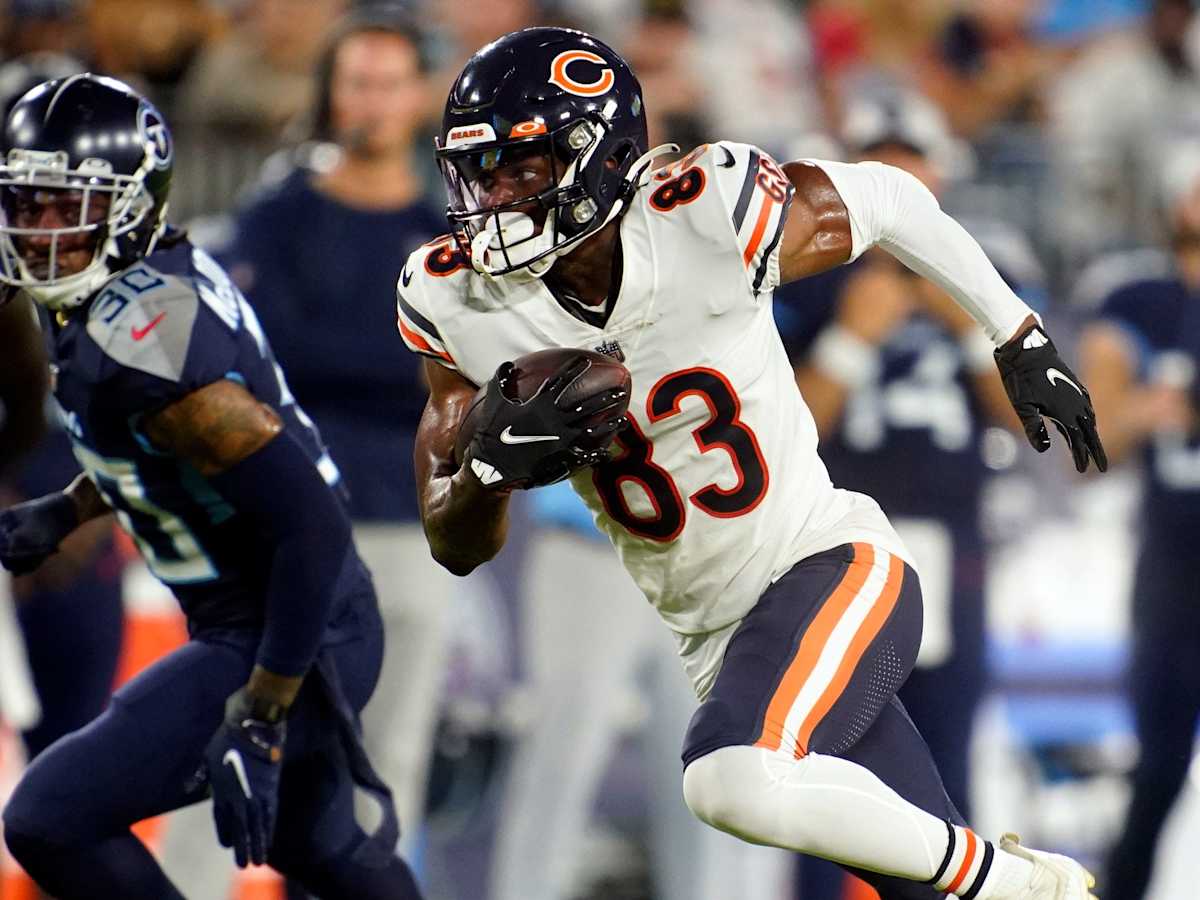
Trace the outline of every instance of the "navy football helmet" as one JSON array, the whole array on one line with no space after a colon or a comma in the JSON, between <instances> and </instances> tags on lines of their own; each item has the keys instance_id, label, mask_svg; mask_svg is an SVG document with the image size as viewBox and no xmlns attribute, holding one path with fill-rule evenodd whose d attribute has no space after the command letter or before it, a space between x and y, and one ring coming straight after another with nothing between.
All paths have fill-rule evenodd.
<instances>
[{"instance_id":1,"label":"navy football helmet","mask_svg":"<svg viewBox=\"0 0 1200 900\"><path fill-rule=\"evenodd\" d=\"M465 238L475 270L492 277L520 271L539 278L557 258L614 219L624 207L654 155L647 152L647 128L640 85L625 61L607 45L580 31L554 27L537 27L511 33L482 48L468 61L449 93L436 152L449 195L448 215L454 229ZM529 158L538 161L527 193L495 201L487 196L489 174Z\"/></svg>"},{"instance_id":2,"label":"navy football helmet","mask_svg":"<svg viewBox=\"0 0 1200 900\"><path fill-rule=\"evenodd\" d=\"M46 82L30 90L13 105L4 124L0 164L0 283L26 290L39 303L55 310L79 305L113 274L151 252L163 231L173 160L173 143L164 119L152 104L119 80L91 74L79 74Z\"/></svg>"}]
</instances>

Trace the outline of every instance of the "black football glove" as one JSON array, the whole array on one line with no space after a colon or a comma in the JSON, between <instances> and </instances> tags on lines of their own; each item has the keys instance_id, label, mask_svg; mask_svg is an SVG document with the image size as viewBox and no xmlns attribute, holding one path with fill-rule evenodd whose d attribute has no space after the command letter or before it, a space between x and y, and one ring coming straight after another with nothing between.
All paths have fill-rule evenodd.
<instances>
[{"instance_id":1,"label":"black football glove","mask_svg":"<svg viewBox=\"0 0 1200 900\"><path fill-rule=\"evenodd\" d=\"M558 482L583 468L608 460L608 447L616 433L625 425L624 411L627 392L623 389L608 390L592 396L574 400L564 397L573 382L588 369L587 360L578 360L549 378L534 396L523 402L517 399L517 374L512 362L503 362L487 385L477 427L464 455L464 463L483 485L496 490L526 489Z\"/></svg>"},{"instance_id":2,"label":"black football glove","mask_svg":"<svg viewBox=\"0 0 1200 900\"><path fill-rule=\"evenodd\" d=\"M272 842L279 804L278 795L287 725L280 715L256 717L253 705L242 688L228 698L223 722L208 744L205 753L205 763L213 799L213 814L220 845L233 848L237 865L244 868L249 864L264 865Z\"/></svg>"},{"instance_id":3,"label":"black football glove","mask_svg":"<svg viewBox=\"0 0 1200 900\"><path fill-rule=\"evenodd\" d=\"M65 493L59 492L16 505L0 512L0 564L15 575L23 575L35 571L44 560L57 551L60 543L79 525L78 511L74 501Z\"/></svg>"},{"instance_id":4,"label":"black football glove","mask_svg":"<svg viewBox=\"0 0 1200 900\"><path fill-rule=\"evenodd\" d=\"M1107 458L1097 432L1095 415L1088 392L1079 379L1066 365L1040 325L1031 325L994 352L1005 390L1023 424L1028 440L1039 453L1050 448L1050 439L1042 417L1052 420L1071 450L1077 472L1087 471L1089 455L1101 473L1107 470Z\"/></svg>"}]
</instances>

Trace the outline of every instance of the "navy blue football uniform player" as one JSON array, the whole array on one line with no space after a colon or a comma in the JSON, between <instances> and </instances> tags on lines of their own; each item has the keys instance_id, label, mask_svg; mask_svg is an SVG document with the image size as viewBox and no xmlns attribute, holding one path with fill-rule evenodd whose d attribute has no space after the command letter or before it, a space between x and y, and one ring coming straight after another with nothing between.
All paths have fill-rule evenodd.
<instances>
[{"instance_id":1,"label":"navy blue football uniform player","mask_svg":"<svg viewBox=\"0 0 1200 900\"><path fill-rule=\"evenodd\" d=\"M1105 440L1112 443L1116 458L1141 457L1144 479L1139 549L1131 592L1131 659L1127 679L1140 751L1132 776L1131 800L1122 832L1110 856L1105 889L1110 896L1138 900L1145 896L1151 880L1157 840L1188 773L1200 711L1200 567L1194 541L1200 530L1200 437L1196 369L1200 362L1200 282L1195 264L1200 257L1200 231L1176 224L1174 263L1159 276L1135 279L1110 292L1082 336L1081 349L1087 372L1097 377L1097 404L1108 424Z\"/></svg>"},{"instance_id":2,"label":"navy blue football uniform player","mask_svg":"<svg viewBox=\"0 0 1200 900\"><path fill-rule=\"evenodd\" d=\"M119 81L84 74L46 83L23 96L6 121L0 183L0 279L29 293L42 307L55 397L83 472L66 490L0 512L0 562L15 573L34 570L78 524L112 511L138 544L152 571L175 592L187 616L191 641L119 690L104 715L50 747L28 768L3 814L9 850L43 889L57 897L177 898L182 896L129 828L134 822L212 796L219 841L233 848L238 864L267 863L322 897L419 897L410 872L394 852L397 829L390 796L362 751L356 716L374 689L382 654L381 629L371 581L353 547L336 469L312 424L294 402L254 315L218 265L163 222L172 162L171 134L155 108ZM369 836L353 820L354 785L374 794L385 811L381 827Z\"/></svg>"}]
</instances>

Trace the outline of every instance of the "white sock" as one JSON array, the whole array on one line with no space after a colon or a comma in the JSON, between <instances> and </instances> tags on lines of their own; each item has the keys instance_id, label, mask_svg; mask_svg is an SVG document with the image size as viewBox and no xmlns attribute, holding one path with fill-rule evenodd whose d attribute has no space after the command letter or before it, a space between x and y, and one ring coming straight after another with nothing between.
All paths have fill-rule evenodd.
<instances>
[{"instance_id":1,"label":"white sock","mask_svg":"<svg viewBox=\"0 0 1200 900\"><path fill-rule=\"evenodd\" d=\"M1033 866L1029 861L1004 851L991 842L981 839L969 829L947 822L947 848L942 863L930 881L937 890L955 895L966 900L1005 900L1016 896L1030 882Z\"/></svg>"}]
</instances>

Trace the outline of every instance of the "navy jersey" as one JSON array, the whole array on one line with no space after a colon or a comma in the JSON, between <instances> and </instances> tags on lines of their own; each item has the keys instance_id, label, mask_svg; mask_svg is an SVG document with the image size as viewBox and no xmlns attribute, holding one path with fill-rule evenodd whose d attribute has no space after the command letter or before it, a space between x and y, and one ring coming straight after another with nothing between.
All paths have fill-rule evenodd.
<instances>
[{"instance_id":1,"label":"navy jersey","mask_svg":"<svg viewBox=\"0 0 1200 900\"><path fill-rule=\"evenodd\" d=\"M348 206L314 187L312 172L300 167L279 183L262 192L238 213L233 241L217 254L255 309L299 401L318 424L341 469L350 494L350 512L353 520L415 521L419 518L412 464L416 430L427 398L418 356L407 352L395 334L395 289L402 262L411 251L447 229L444 212L422 201L398 208L366 209Z\"/></svg>"},{"instance_id":2,"label":"navy jersey","mask_svg":"<svg viewBox=\"0 0 1200 900\"><path fill-rule=\"evenodd\" d=\"M156 450L141 432L144 417L206 385L222 379L235 380L279 413L288 432L304 447L327 483L336 486L341 478L312 423L295 402L252 310L218 264L183 238L120 273L63 323L46 322L47 343L54 374L53 391L78 461L138 545L152 572L175 591L192 626L261 625L273 551L191 465Z\"/></svg>"},{"instance_id":3,"label":"navy jersey","mask_svg":"<svg viewBox=\"0 0 1200 900\"><path fill-rule=\"evenodd\" d=\"M1168 369L1179 373L1171 380L1184 382L1200 363L1200 297L1193 295L1176 275L1133 281L1115 290L1103 301L1099 316L1121 328L1129 337L1136 352L1140 379L1152 381L1168 375ZM1143 513L1148 536L1160 541L1169 541L1174 536L1193 538L1200 526L1200 433L1186 434L1157 433L1147 444L1144 452L1147 484ZM1194 378L1191 387L1196 402Z\"/></svg>"},{"instance_id":4,"label":"navy jersey","mask_svg":"<svg viewBox=\"0 0 1200 900\"><path fill-rule=\"evenodd\" d=\"M894 332L880 348L882 368L880 378L849 395L835 435L821 439L821 453L834 484L873 496L889 516L910 516L934 518L952 525L959 541L978 535L978 501L986 473L980 448L982 415L959 344L937 320L916 314ZM802 360L821 331L835 319L837 302L847 278L858 262L777 289L775 308L777 321L792 360Z\"/></svg>"}]
</instances>

